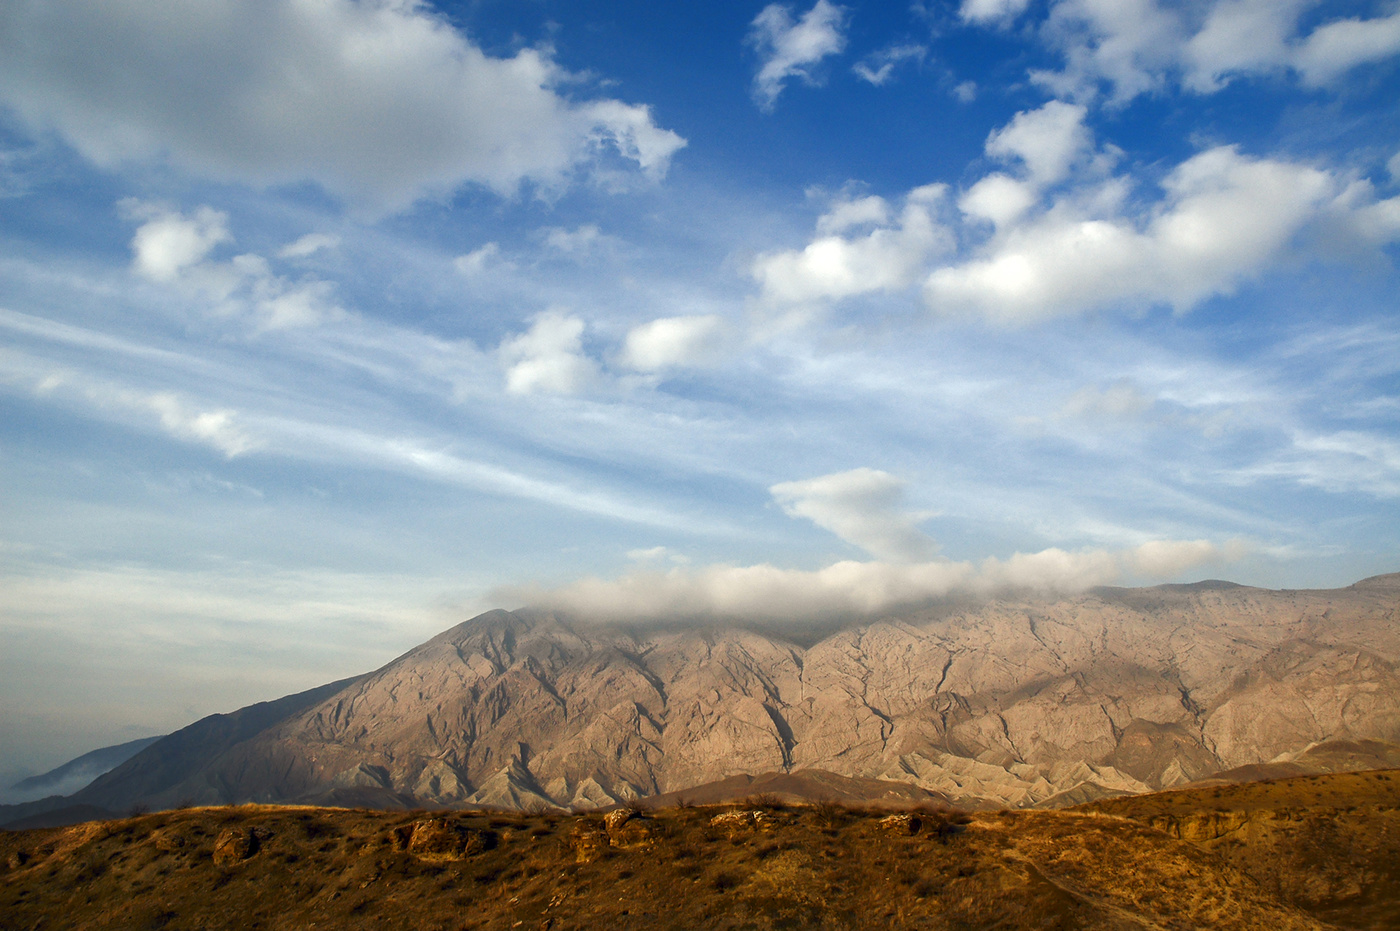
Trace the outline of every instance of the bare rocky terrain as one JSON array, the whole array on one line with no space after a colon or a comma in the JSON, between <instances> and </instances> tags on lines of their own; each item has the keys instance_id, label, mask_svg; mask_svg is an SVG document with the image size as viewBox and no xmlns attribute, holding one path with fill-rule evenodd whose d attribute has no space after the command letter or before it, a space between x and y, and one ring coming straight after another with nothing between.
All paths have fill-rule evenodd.
<instances>
[{"instance_id":1,"label":"bare rocky terrain","mask_svg":"<svg viewBox=\"0 0 1400 931\"><path fill-rule=\"evenodd\" d=\"M1400 729L1400 574L1328 591L1271 591L1216 582L1137 589L1101 589L1069 598L1005 597L977 603L922 605L818 636L732 626L608 627L529 610L493 611L454 627L371 674L202 721L161 740L62 803L122 813L132 806L288 802L393 806L593 807L685 789L745 774L822 771L846 777L901 782L967 808L1058 807L1244 773L1240 778L1395 765ZM0 812L0 824L35 812Z\"/></svg>"}]
</instances>

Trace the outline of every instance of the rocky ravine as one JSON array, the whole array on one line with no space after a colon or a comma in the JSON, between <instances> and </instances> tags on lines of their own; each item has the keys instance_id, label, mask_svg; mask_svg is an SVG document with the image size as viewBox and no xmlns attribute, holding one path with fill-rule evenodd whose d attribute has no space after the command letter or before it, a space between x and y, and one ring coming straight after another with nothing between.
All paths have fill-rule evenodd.
<instances>
[{"instance_id":1,"label":"rocky ravine","mask_svg":"<svg viewBox=\"0 0 1400 931\"><path fill-rule=\"evenodd\" d=\"M1099 590L1078 597L1005 599L974 605L915 608L833 634L809 646L739 628L627 630L580 623L533 611L493 611L454 627L371 674L261 707L255 726L226 726L219 715L163 739L71 799L119 811L131 805L366 798L383 792L439 804L593 805L680 789L738 774L808 769L910 782L968 804L1053 805L1176 785L1234 767L1286 759L1328 739L1400 741L1400 574L1329 591L1268 591L1223 583Z\"/></svg>"}]
</instances>

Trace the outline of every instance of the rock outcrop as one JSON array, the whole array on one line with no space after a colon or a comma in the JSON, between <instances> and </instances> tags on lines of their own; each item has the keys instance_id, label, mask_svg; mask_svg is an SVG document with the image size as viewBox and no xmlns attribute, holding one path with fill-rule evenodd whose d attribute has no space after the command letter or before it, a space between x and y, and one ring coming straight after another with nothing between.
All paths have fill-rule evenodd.
<instances>
[{"instance_id":1,"label":"rock outcrop","mask_svg":"<svg viewBox=\"0 0 1400 931\"><path fill-rule=\"evenodd\" d=\"M748 773L824 770L841 775L907 782L961 803L1016 807L1058 805L1179 785L1230 769L1290 760L1322 741L1400 742L1400 574L1330 591L1270 591L1221 583L1100 590L1072 598L1004 598L978 604L922 606L849 627L810 644L744 628L614 628L532 611L493 611L454 627L371 674L284 701L279 719L261 710L256 733L225 726L239 738L216 744L207 725L196 742L171 734L73 798L106 807L295 800L337 789L378 792L445 806L604 806ZM163 743L181 751L178 767L163 758Z\"/></svg>"}]
</instances>

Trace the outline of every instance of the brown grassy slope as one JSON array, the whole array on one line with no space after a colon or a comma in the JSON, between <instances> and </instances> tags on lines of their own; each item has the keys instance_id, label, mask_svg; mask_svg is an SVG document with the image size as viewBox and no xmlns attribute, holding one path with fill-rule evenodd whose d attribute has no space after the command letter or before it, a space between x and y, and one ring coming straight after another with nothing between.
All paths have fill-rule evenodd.
<instances>
[{"instance_id":1,"label":"brown grassy slope","mask_svg":"<svg viewBox=\"0 0 1400 931\"><path fill-rule=\"evenodd\" d=\"M1194 843L1256 879L1277 900L1291 904L1339 927L1363 929L1400 929L1400 770L1342 773L1169 792L1094 802L1077 810L1125 817Z\"/></svg>"},{"instance_id":2,"label":"brown grassy slope","mask_svg":"<svg viewBox=\"0 0 1400 931\"><path fill-rule=\"evenodd\" d=\"M0 928L186 928L623 929L1107 928L1317 929L1324 927L1302 910L1283 903L1223 857L1132 820L1075 812L1007 812L955 817L925 812L914 822L885 823L888 813L819 806L767 808L756 824L740 813L730 825L714 819L731 808L677 808L646 813L608 829L604 815L379 812L255 806L191 809L58 829L0 834Z\"/></svg>"}]
</instances>

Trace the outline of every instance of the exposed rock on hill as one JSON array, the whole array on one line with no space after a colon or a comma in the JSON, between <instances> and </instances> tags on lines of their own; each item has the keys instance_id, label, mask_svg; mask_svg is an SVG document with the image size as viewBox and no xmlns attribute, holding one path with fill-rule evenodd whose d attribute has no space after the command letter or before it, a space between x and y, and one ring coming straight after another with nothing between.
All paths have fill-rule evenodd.
<instances>
[{"instance_id":1,"label":"exposed rock on hill","mask_svg":"<svg viewBox=\"0 0 1400 931\"><path fill-rule=\"evenodd\" d=\"M581 624L544 613L492 611L449 630L371 674L265 706L243 726L199 724L166 738L100 779L72 800L118 811L138 802L151 805L296 800L338 791L368 791L445 805L595 805L679 790L741 774L809 770L909 783L964 804L1056 806L1180 785L1229 769L1296 760L1311 746L1329 740L1400 742L1400 574L1330 591L1270 591L1220 583L1099 591L1060 600L1029 598L918 608L839 631L809 646L740 628L632 630Z\"/></svg>"}]
</instances>

